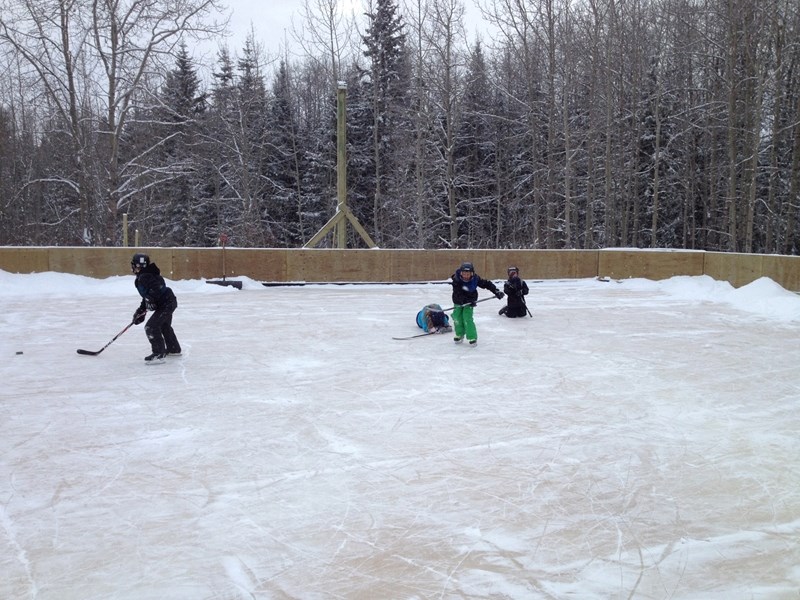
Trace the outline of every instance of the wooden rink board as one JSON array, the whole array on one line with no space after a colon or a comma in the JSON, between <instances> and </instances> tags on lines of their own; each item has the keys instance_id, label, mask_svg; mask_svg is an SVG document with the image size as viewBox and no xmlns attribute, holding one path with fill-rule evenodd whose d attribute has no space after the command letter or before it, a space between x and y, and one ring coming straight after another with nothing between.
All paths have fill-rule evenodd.
<instances>
[{"instance_id":1,"label":"wooden rink board","mask_svg":"<svg viewBox=\"0 0 800 600\"><path fill-rule=\"evenodd\" d=\"M588 277L665 279L678 275L698 276L704 274L738 288L766 275L790 291L800 291L800 257L695 251L618 249L600 250L470 250L287 249L225 248L204 248L38 247L0 247L0 269L12 273L61 272L100 278L130 274L130 259L135 252L147 253L168 279L213 279L244 277L267 283L403 283L425 281L444 281L465 261L472 262L481 278L504 280L508 266L517 266L525 279L579 279Z\"/></svg>"},{"instance_id":2,"label":"wooden rink board","mask_svg":"<svg viewBox=\"0 0 800 600\"><path fill-rule=\"evenodd\" d=\"M679 275L699 276L704 274L704 252L690 251L657 251L617 250L604 250L599 252L598 267L598 276L615 279L638 278L645 278L655 280L660 280Z\"/></svg>"}]
</instances>

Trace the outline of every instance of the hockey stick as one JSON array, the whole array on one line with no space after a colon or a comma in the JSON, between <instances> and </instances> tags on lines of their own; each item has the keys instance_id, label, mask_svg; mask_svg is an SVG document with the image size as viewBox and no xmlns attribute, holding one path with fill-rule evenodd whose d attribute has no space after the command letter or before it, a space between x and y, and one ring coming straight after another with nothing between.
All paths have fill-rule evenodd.
<instances>
[{"instance_id":1,"label":"hockey stick","mask_svg":"<svg viewBox=\"0 0 800 600\"><path fill-rule=\"evenodd\" d=\"M476 304L482 302L497 298L494 296L490 297L486 298L480 299L475 302ZM443 309L442 309L444 312L452 310L457 307L455 306L451 306L451 307ZM463 306L469 306L469 304L465 305L460 305Z\"/></svg>"},{"instance_id":2,"label":"hockey stick","mask_svg":"<svg viewBox=\"0 0 800 600\"><path fill-rule=\"evenodd\" d=\"M522 302L526 309L526 311L529 317L533 318L531 311L528 309L524 296L521 296L520 298Z\"/></svg>"},{"instance_id":3,"label":"hockey stick","mask_svg":"<svg viewBox=\"0 0 800 600\"><path fill-rule=\"evenodd\" d=\"M100 350L96 351L91 351L82 349L78 349L76 353L83 355L87 355L94 356L98 355L132 326L134 325L134 322L132 321L121 331L116 335L104 346Z\"/></svg>"},{"instance_id":4,"label":"hockey stick","mask_svg":"<svg viewBox=\"0 0 800 600\"><path fill-rule=\"evenodd\" d=\"M437 334L440 332L436 331L432 331L434 332L427 332L405 337L392 337L393 340L408 340L416 338L428 336Z\"/></svg>"},{"instance_id":5,"label":"hockey stick","mask_svg":"<svg viewBox=\"0 0 800 600\"><path fill-rule=\"evenodd\" d=\"M393 340L406 340L433 335L439 334L448 333L452 331L452 326L445 326L444 329L440 329L433 331L429 331L421 333L414 335L402 337L392 337Z\"/></svg>"}]
</instances>

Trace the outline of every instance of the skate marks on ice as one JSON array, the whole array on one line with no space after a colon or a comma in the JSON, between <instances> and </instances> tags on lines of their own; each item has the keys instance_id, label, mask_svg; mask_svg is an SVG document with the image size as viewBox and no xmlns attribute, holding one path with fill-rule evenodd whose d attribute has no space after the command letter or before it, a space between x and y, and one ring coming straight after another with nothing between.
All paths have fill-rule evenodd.
<instances>
[{"instance_id":1,"label":"skate marks on ice","mask_svg":"<svg viewBox=\"0 0 800 600\"><path fill-rule=\"evenodd\" d=\"M100 346L117 330L131 291L81 295L80 285L58 300L58 316L48 309L53 298L14 300L3 317L28 328L10 328L3 345L26 350L22 369L16 359L0 365L6 393L2 402L0 558L0 597L31 598L521 598L673 598L792 597L798 588L800 483L797 468L799 324L714 300L703 286L703 295L675 295L650 282L537 282L529 296L534 319L499 318L491 301L476 308L480 346L468 353L443 337L399 346L388 338L409 328L420 305L447 300L436 286L313 287L211 292L190 282L175 282L180 304L174 323L186 351L178 362L153 370L139 366L147 343L140 328L132 329L93 361L75 355L75 327L90 299L102 334L80 342Z\"/></svg>"}]
</instances>

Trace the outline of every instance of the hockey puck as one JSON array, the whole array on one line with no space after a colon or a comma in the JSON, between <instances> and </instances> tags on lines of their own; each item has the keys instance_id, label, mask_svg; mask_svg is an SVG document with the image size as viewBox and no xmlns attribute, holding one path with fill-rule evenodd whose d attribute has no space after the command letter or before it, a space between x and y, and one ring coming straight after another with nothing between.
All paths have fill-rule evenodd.
<instances>
[{"instance_id":1,"label":"hockey puck","mask_svg":"<svg viewBox=\"0 0 800 600\"><path fill-rule=\"evenodd\" d=\"M17 350L16 355L22 355L23 353L23 351L18 351Z\"/></svg>"}]
</instances>

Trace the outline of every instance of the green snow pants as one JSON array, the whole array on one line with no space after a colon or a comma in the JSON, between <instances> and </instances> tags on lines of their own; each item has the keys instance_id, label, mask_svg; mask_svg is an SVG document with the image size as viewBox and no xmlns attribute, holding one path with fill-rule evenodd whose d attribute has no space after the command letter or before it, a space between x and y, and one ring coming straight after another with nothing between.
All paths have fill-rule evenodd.
<instances>
[{"instance_id":1,"label":"green snow pants","mask_svg":"<svg viewBox=\"0 0 800 600\"><path fill-rule=\"evenodd\" d=\"M474 307L470 305L458 305L454 307L452 318L453 316L454 332L455 336L460 338L466 336L468 341L477 340L477 330L473 318L473 313Z\"/></svg>"}]
</instances>

